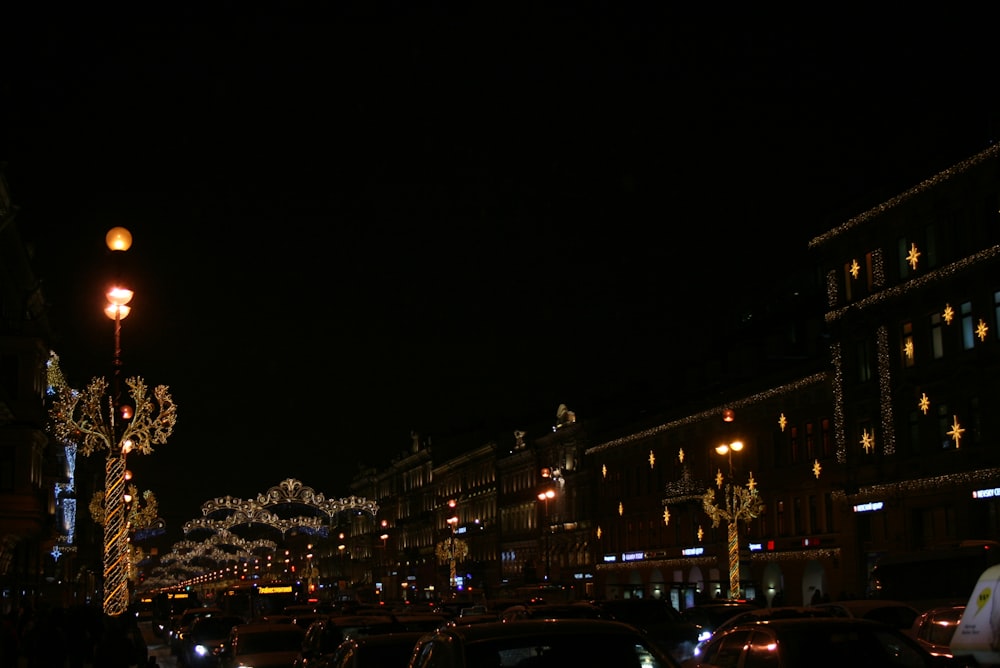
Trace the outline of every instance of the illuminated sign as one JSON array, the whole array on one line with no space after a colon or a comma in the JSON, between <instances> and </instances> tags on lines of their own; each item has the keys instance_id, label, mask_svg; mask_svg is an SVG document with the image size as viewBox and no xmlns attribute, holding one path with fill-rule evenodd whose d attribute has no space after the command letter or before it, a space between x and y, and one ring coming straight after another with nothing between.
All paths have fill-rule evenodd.
<instances>
[{"instance_id":1,"label":"illuminated sign","mask_svg":"<svg viewBox=\"0 0 1000 668\"><path fill-rule=\"evenodd\" d=\"M687 556L696 556L701 555L705 552L703 547L693 547L691 548L686 548L682 549L682 555Z\"/></svg>"},{"instance_id":2,"label":"illuminated sign","mask_svg":"<svg viewBox=\"0 0 1000 668\"><path fill-rule=\"evenodd\" d=\"M991 498L1000 497L1000 488L993 488L989 489L974 490L972 493L972 499L978 499Z\"/></svg>"},{"instance_id":3,"label":"illuminated sign","mask_svg":"<svg viewBox=\"0 0 1000 668\"><path fill-rule=\"evenodd\" d=\"M644 559L644 552L631 552L627 553L622 553L622 561L636 561Z\"/></svg>"},{"instance_id":4,"label":"illuminated sign","mask_svg":"<svg viewBox=\"0 0 1000 668\"><path fill-rule=\"evenodd\" d=\"M760 543L750 543L749 546L749 550L752 551L762 551L764 546Z\"/></svg>"},{"instance_id":5,"label":"illuminated sign","mask_svg":"<svg viewBox=\"0 0 1000 668\"><path fill-rule=\"evenodd\" d=\"M603 556L603 560L606 564L607 563L617 562L617 556L615 555L605 555Z\"/></svg>"},{"instance_id":6,"label":"illuminated sign","mask_svg":"<svg viewBox=\"0 0 1000 668\"><path fill-rule=\"evenodd\" d=\"M278 586L260 586L257 591L261 594L293 593L293 587L290 585L282 585Z\"/></svg>"},{"instance_id":7,"label":"illuminated sign","mask_svg":"<svg viewBox=\"0 0 1000 668\"><path fill-rule=\"evenodd\" d=\"M803 547L812 547L820 545L820 539L816 538L804 538L801 543Z\"/></svg>"},{"instance_id":8,"label":"illuminated sign","mask_svg":"<svg viewBox=\"0 0 1000 668\"><path fill-rule=\"evenodd\" d=\"M885 503L879 501L860 504L855 504L853 507L854 512L858 513L878 511L883 509Z\"/></svg>"}]
</instances>

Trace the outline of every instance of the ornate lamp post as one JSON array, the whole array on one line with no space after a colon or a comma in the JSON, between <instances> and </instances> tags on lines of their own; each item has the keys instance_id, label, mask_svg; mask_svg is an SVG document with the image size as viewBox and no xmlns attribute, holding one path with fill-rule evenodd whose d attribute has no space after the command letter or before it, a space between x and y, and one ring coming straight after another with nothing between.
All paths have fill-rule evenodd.
<instances>
[{"instance_id":1,"label":"ornate lamp post","mask_svg":"<svg viewBox=\"0 0 1000 668\"><path fill-rule=\"evenodd\" d=\"M152 398L143 379L136 377L125 380L133 405L123 402L121 395L121 322L128 314L133 291L115 286L107 294L109 303L104 312L114 320L114 370L111 396L107 394L109 388L106 378L94 378L83 392L65 386L58 388L58 397L51 410L57 436L65 441L77 443L81 454L88 456L98 450L106 451L103 517L103 612L114 617L126 612L129 602L128 582L131 566L129 536L129 518L125 498L128 493L126 459L128 453L152 454L154 445L165 444L176 422L176 409L166 385L156 386ZM131 234L125 228L113 228L106 236L107 247L115 252L125 252L131 245Z\"/></svg>"},{"instance_id":2,"label":"ornate lamp post","mask_svg":"<svg viewBox=\"0 0 1000 668\"><path fill-rule=\"evenodd\" d=\"M712 528L718 527L721 519L727 522L729 581L729 598L738 598L740 594L739 568L738 521L743 520L747 521L756 517L763 511L764 507L751 472L746 487L736 485L733 473L732 453L741 451L743 447L742 441L719 445L715 452L728 457L729 469L728 480L719 469L716 478L716 485L721 491L724 485L723 498L716 502L716 489L708 488L703 497L703 508L712 520Z\"/></svg>"}]
</instances>

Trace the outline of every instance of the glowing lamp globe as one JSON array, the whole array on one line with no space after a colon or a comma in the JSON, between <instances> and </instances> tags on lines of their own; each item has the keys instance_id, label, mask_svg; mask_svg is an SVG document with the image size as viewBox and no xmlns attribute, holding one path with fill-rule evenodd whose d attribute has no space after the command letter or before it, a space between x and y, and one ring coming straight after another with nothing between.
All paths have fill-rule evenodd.
<instances>
[{"instance_id":1,"label":"glowing lamp globe","mask_svg":"<svg viewBox=\"0 0 1000 668\"><path fill-rule=\"evenodd\" d=\"M122 320L126 318L130 312L130 307L123 305L118 305L110 303L105 306L104 311L108 318L114 320Z\"/></svg>"},{"instance_id":2,"label":"glowing lamp globe","mask_svg":"<svg viewBox=\"0 0 1000 668\"><path fill-rule=\"evenodd\" d=\"M106 244L109 249L113 251L126 251L131 247L132 241L132 235L125 227L114 227L106 233Z\"/></svg>"}]
</instances>

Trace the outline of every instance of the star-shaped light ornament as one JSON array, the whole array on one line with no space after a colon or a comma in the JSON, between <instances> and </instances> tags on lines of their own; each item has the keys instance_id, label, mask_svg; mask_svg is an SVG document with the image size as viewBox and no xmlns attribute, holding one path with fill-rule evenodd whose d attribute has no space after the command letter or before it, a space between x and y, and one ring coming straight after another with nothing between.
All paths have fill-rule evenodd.
<instances>
[{"instance_id":1,"label":"star-shaped light ornament","mask_svg":"<svg viewBox=\"0 0 1000 668\"><path fill-rule=\"evenodd\" d=\"M989 329L985 322L980 318L976 331L977 336L981 342L985 341Z\"/></svg>"},{"instance_id":2,"label":"star-shaped light ornament","mask_svg":"<svg viewBox=\"0 0 1000 668\"><path fill-rule=\"evenodd\" d=\"M653 469L655 465L655 455L653 451L654 450L650 450L648 460L651 469Z\"/></svg>"},{"instance_id":3,"label":"star-shaped light ornament","mask_svg":"<svg viewBox=\"0 0 1000 668\"><path fill-rule=\"evenodd\" d=\"M663 514L664 525L667 526L669 525L670 517L669 509L665 508Z\"/></svg>"},{"instance_id":4,"label":"star-shaped light ornament","mask_svg":"<svg viewBox=\"0 0 1000 668\"><path fill-rule=\"evenodd\" d=\"M678 452L678 459L679 463L683 463L685 455L683 448L680 448Z\"/></svg>"},{"instance_id":5,"label":"star-shaped light ornament","mask_svg":"<svg viewBox=\"0 0 1000 668\"><path fill-rule=\"evenodd\" d=\"M757 482L754 480L752 472L750 472L747 487L750 491L754 491L757 486Z\"/></svg>"},{"instance_id":6,"label":"star-shaped light ornament","mask_svg":"<svg viewBox=\"0 0 1000 668\"><path fill-rule=\"evenodd\" d=\"M949 326L954 318L954 309L949 305L951 304L946 304L942 316L946 324Z\"/></svg>"},{"instance_id":7,"label":"star-shaped light ornament","mask_svg":"<svg viewBox=\"0 0 1000 668\"><path fill-rule=\"evenodd\" d=\"M908 360L912 360L914 355L914 345L912 340L908 340L904 346L904 352L905 356Z\"/></svg>"},{"instance_id":8,"label":"star-shaped light ornament","mask_svg":"<svg viewBox=\"0 0 1000 668\"><path fill-rule=\"evenodd\" d=\"M953 415L953 424L951 428L946 434L951 437L955 441L956 449L960 449L960 441L964 433L965 429L961 427L957 419L957 415Z\"/></svg>"},{"instance_id":9,"label":"star-shaped light ornament","mask_svg":"<svg viewBox=\"0 0 1000 668\"><path fill-rule=\"evenodd\" d=\"M929 409L930 403L929 398L926 393L922 393L922 395L918 402L918 407L922 412L925 416L927 414Z\"/></svg>"},{"instance_id":10,"label":"star-shaped light ornament","mask_svg":"<svg viewBox=\"0 0 1000 668\"><path fill-rule=\"evenodd\" d=\"M697 535L699 542L703 541L704 534L703 527L699 526L697 533Z\"/></svg>"},{"instance_id":11,"label":"star-shaped light ornament","mask_svg":"<svg viewBox=\"0 0 1000 668\"><path fill-rule=\"evenodd\" d=\"M606 465L602 465L601 469L602 473L602 477L606 479L607 477L607 467Z\"/></svg>"},{"instance_id":12,"label":"star-shaped light ornament","mask_svg":"<svg viewBox=\"0 0 1000 668\"><path fill-rule=\"evenodd\" d=\"M918 259L921 254L918 250L915 243L911 243L911 247L906 259L910 263L911 269L916 270L918 263Z\"/></svg>"},{"instance_id":13,"label":"star-shaped light ornament","mask_svg":"<svg viewBox=\"0 0 1000 668\"><path fill-rule=\"evenodd\" d=\"M849 271L854 279L857 279L860 271L860 266L856 259L852 259Z\"/></svg>"},{"instance_id":14,"label":"star-shaped light ornament","mask_svg":"<svg viewBox=\"0 0 1000 668\"><path fill-rule=\"evenodd\" d=\"M621 501L619 502L618 511L619 515L622 516L624 511L623 503Z\"/></svg>"},{"instance_id":15,"label":"star-shaped light ornament","mask_svg":"<svg viewBox=\"0 0 1000 668\"><path fill-rule=\"evenodd\" d=\"M717 487L721 489L722 485L724 481L724 477L722 473L721 474L721 469L719 469L715 478L716 484L717 482Z\"/></svg>"},{"instance_id":16,"label":"star-shaped light ornament","mask_svg":"<svg viewBox=\"0 0 1000 668\"><path fill-rule=\"evenodd\" d=\"M778 422L780 428L783 433L787 424L787 420L784 414L782 412L779 417Z\"/></svg>"},{"instance_id":17,"label":"star-shaped light ornament","mask_svg":"<svg viewBox=\"0 0 1000 668\"><path fill-rule=\"evenodd\" d=\"M870 453L874 448L874 434L869 434L866 428L862 436L860 443L863 447L866 453Z\"/></svg>"},{"instance_id":18,"label":"star-shaped light ornament","mask_svg":"<svg viewBox=\"0 0 1000 668\"><path fill-rule=\"evenodd\" d=\"M818 479L820 476L822 468L820 463L817 458L814 462L812 469L814 476Z\"/></svg>"},{"instance_id":19,"label":"star-shaped light ornament","mask_svg":"<svg viewBox=\"0 0 1000 668\"><path fill-rule=\"evenodd\" d=\"M599 525L596 530L596 535L598 539L601 539L603 531Z\"/></svg>"}]
</instances>

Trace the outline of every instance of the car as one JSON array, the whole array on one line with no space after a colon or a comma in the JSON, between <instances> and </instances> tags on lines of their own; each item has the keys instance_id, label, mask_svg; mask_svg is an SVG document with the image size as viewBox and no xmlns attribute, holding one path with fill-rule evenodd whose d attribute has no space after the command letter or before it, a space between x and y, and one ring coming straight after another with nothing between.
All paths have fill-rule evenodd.
<instances>
[{"instance_id":1,"label":"car","mask_svg":"<svg viewBox=\"0 0 1000 668\"><path fill-rule=\"evenodd\" d=\"M194 607L186 610L176 619L169 633L168 643L170 650L173 655L179 655L184 642L185 635L189 630L193 622L197 619L204 616L221 615L227 614L221 608L215 607Z\"/></svg>"},{"instance_id":2,"label":"car","mask_svg":"<svg viewBox=\"0 0 1000 668\"><path fill-rule=\"evenodd\" d=\"M695 654L701 627L684 619L680 613L666 599L646 598L596 600L594 603L607 612L615 619L632 625L646 632L678 662L682 662Z\"/></svg>"},{"instance_id":3,"label":"car","mask_svg":"<svg viewBox=\"0 0 1000 668\"><path fill-rule=\"evenodd\" d=\"M403 668L407 667L417 641L426 634L422 631L405 631L402 632L353 637L345 639L328 659L315 664L313 668Z\"/></svg>"},{"instance_id":4,"label":"car","mask_svg":"<svg viewBox=\"0 0 1000 668\"><path fill-rule=\"evenodd\" d=\"M915 668L955 665L951 659L933 656L905 633L885 623L860 618L827 616L775 619L739 624L715 633L698 657L685 663L683 668L725 668L758 666L770 668L797 668L805 666L812 668L882 668L886 667Z\"/></svg>"},{"instance_id":5,"label":"car","mask_svg":"<svg viewBox=\"0 0 1000 668\"><path fill-rule=\"evenodd\" d=\"M394 616L387 614L376 615L372 614L363 615L333 615L314 621L307 629L299 651L294 662L295 668L312 668L318 665L323 665L343 641L348 638L398 632L405 630L402 624Z\"/></svg>"},{"instance_id":6,"label":"car","mask_svg":"<svg viewBox=\"0 0 1000 668\"><path fill-rule=\"evenodd\" d=\"M245 622L242 617L231 615L207 615L194 620L184 636L180 650L178 654L179 663L190 668L197 668L218 666L222 652L228 642L231 631L234 627Z\"/></svg>"},{"instance_id":7,"label":"car","mask_svg":"<svg viewBox=\"0 0 1000 668\"><path fill-rule=\"evenodd\" d=\"M468 625L449 625L422 636L415 645L408 668L555 668L600 666L658 668L678 668L679 664L645 633L630 624L604 619L523 619L510 622L490 622Z\"/></svg>"},{"instance_id":8,"label":"car","mask_svg":"<svg viewBox=\"0 0 1000 668\"><path fill-rule=\"evenodd\" d=\"M698 646L695 651L695 655L700 655L708 641L718 633L723 632L736 625L775 619L805 618L820 617L831 617L835 616L833 612L813 606L774 606L743 611L720 623L707 638L699 642Z\"/></svg>"},{"instance_id":9,"label":"car","mask_svg":"<svg viewBox=\"0 0 1000 668\"><path fill-rule=\"evenodd\" d=\"M304 638L304 630L293 623L256 623L240 624L231 629L229 641L221 653L223 668L251 667L256 668L290 668L299 652Z\"/></svg>"},{"instance_id":10,"label":"car","mask_svg":"<svg viewBox=\"0 0 1000 668\"><path fill-rule=\"evenodd\" d=\"M960 624L966 607L963 603L962 605L949 605L932 608L920 614L910 631L911 636L923 647L932 654L950 657L952 653L950 646L951 640Z\"/></svg>"},{"instance_id":11,"label":"car","mask_svg":"<svg viewBox=\"0 0 1000 668\"><path fill-rule=\"evenodd\" d=\"M699 642L703 643L707 641L715 630L720 624L737 615L746 612L760 610L761 606L744 600L716 599L704 603L700 603L682 610L681 615L684 619L699 626L701 630L699 636Z\"/></svg>"},{"instance_id":12,"label":"car","mask_svg":"<svg viewBox=\"0 0 1000 668\"><path fill-rule=\"evenodd\" d=\"M878 599L853 599L833 602L824 602L815 604L811 607L829 610L835 615L875 620L884 622L904 631L910 630L920 613L918 609L902 601Z\"/></svg>"}]
</instances>

